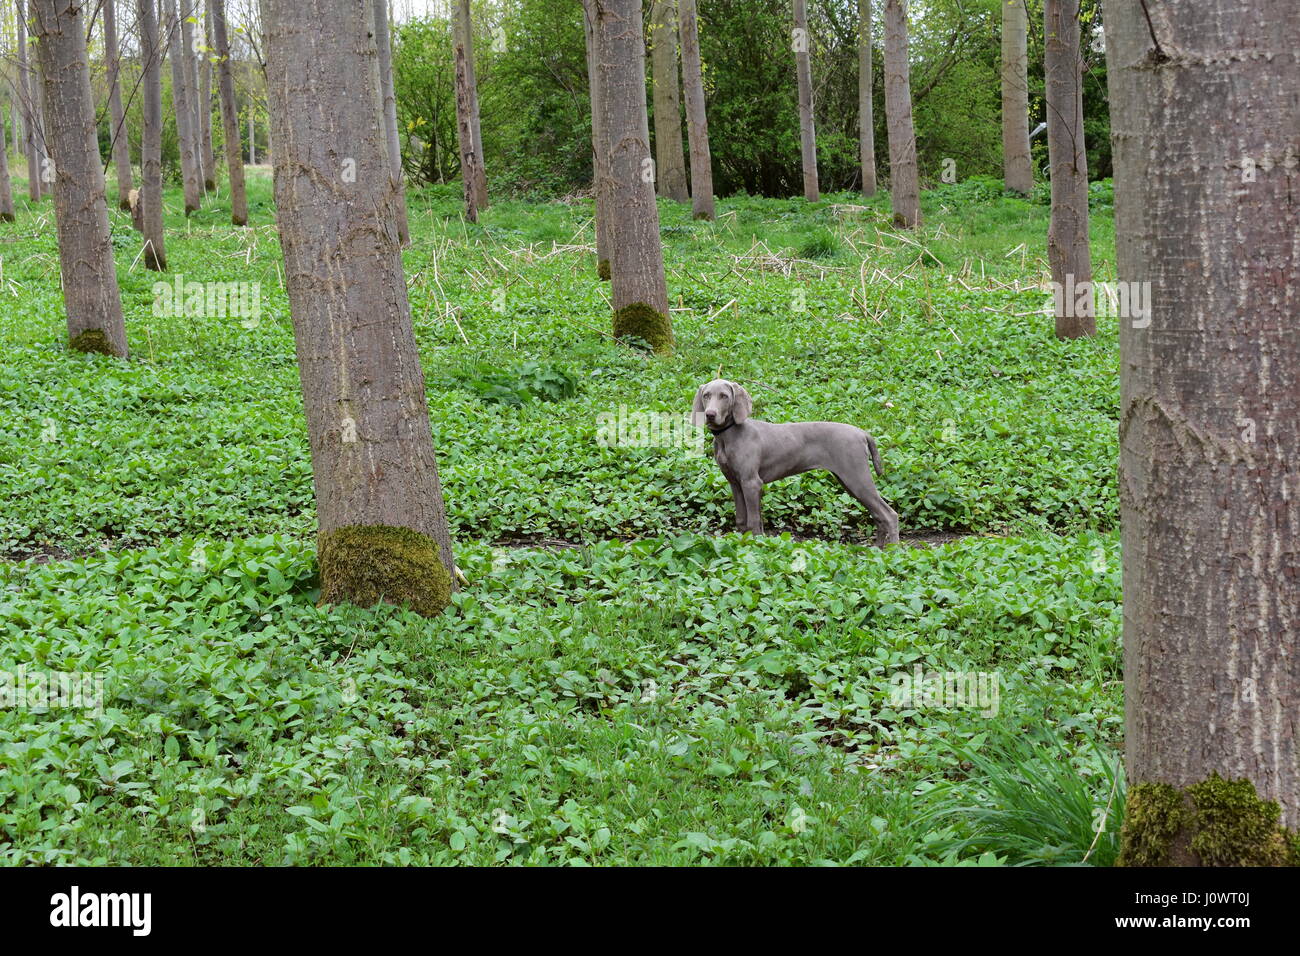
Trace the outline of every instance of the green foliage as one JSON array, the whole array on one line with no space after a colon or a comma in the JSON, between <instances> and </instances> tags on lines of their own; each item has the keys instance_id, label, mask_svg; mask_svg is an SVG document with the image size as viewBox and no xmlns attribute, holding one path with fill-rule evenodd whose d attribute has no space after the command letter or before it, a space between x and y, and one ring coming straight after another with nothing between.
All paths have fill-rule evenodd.
<instances>
[{"instance_id":1,"label":"green foliage","mask_svg":"<svg viewBox=\"0 0 1300 956\"><path fill-rule=\"evenodd\" d=\"M485 402L519 406L534 400L557 401L575 396L579 389L579 380L569 369L550 363L530 361L524 363L515 369L507 371L487 363L476 363L457 370L450 376L453 381L475 393Z\"/></svg>"}]
</instances>

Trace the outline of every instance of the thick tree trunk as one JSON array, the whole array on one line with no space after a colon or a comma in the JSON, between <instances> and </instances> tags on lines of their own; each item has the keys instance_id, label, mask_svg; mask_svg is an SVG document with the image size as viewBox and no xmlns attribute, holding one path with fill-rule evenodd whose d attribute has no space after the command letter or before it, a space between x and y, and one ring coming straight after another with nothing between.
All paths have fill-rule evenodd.
<instances>
[{"instance_id":1,"label":"thick tree trunk","mask_svg":"<svg viewBox=\"0 0 1300 956\"><path fill-rule=\"evenodd\" d=\"M872 13L871 0L858 0L859 22L859 84L859 139L862 192L865 197L873 197L877 189L874 133L872 55Z\"/></svg>"},{"instance_id":2,"label":"thick tree trunk","mask_svg":"<svg viewBox=\"0 0 1300 956\"><path fill-rule=\"evenodd\" d=\"M214 54L217 58L218 86L220 100L224 143L230 183L232 224L240 226L247 225L248 209L239 125L230 60L229 42L225 12L225 0L210 0L209 12L212 20Z\"/></svg>"},{"instance_id":3,"label":"thick tree trunk","mask_svg":"<svg viewBox=\"0 0 1300 956\"><path fill-rule=\"evenodd\" d=\"M1051 212L1048 236L1048 256L1053 281L1065 294L1055 296L1055 330L1058 338L1077 338L1096 334L1094 302L1090 293L1078 298L1068 293L1073 289L1090 289L1092 274L1090 258L1087 161L1084 138L1082 94L1082 62L1080 54L1079 0L1045 0L1045 68L1051 198Z\"/></svg>"},{"instance_id":4,"label":"thick tree trunk","mask_svg":"<svg viewBox=\"0 0 1300 956\"><path fill-rule=\"evenodd\" d=\"M109 96L110 133L113 160L117 182L119 208L125 211L131 211L130 193L133 188L133 182L128 138L120 89L120 55L117 39L115 0L104 0L103 8L105 53L107 63Z\"/></svg>"},{"instance_id":5,"label":"thick tree trunk","mask_svg":"<svg viewBox=\"0 0 1300 956\"><path fill-rule=\"evenodd\" d=\"M920 222L918 161L911 103L906 0L885 0L884 14L885 42L884 62L887 133L890 162L890 192L894 224L904 228L916 228Z\"/></svg>"},{"instance_id":6,"label":"thick tree trunk","mask_svg":"<svg viewBox=\"0 0 1300 956\"><path fill-rule=\"evenodd\" d=\"M809 202L819 202L819 191L810 54L811 38L808 28L806 8L806 0L793 0L794 26L792 37L796 58L801 144L801 158L805 199Z\"/></svg>"},{"instance_id":7,"label":"thick tree trunk","mask_svg":"<svg viewBox=\"0 0 1300 956\"><path fill-rule=\"evenodd\" d=\"M162 52L155 0L137 0L142 64L141 90L142 100L141 191L138 201L141 205L140 219L145 247L143 260L147 268L158 271L166 270L162 198L162 166L161 162L162 118L161 64Z\"/></svg>"},{"instance_id":8,"label":"thick tree trunk","mask_svg":"<svg viewBox=\"0 0 1300 956\"><path fill-rule=\"evenodd\" d=\"M203 22L204 38L201 49L195 53L199 73L198 88L198 102L199 130L204 186L205 191L215 191L217 187L217 170L214 152L211 123L212 109L212 46L211 0L206 0L205 14Z\"/></svg>"},{"instance_id":9,"label":"thick tree trunk","mask_svg":"<svg viewBox=\"0 0 1300 956\"><path fill-rule=\"evenodd\" d=\"M694 219L711 220L715 218L710 146L703 85L698 33L697 0L678 0L682 72L687 121L691 193Z\"/></svg>"},{"instance_id":10,"label":"thick tree trunk","mask_svg":"<svg viewBox=\"0 0 1300 956\"><path fill-rule=\"evenodd\" d=\"M1286 863L1286 837L1257 797L1280 805L1282 826L1300 831L1297 715L1300 711L1300 368L1300 272L1294 246L1300 227L1296 188L1296 105L1300 100L1300 12L1294 6L1215 0L1173 5L1106 0L1105 15L1114 166L1117 263L1119 284L1148 283L1147 310L1120 317L1121 379L1120 492L1123 541L1125 744L1129 792L1121 862L1136 865Z\"/></svg>"},{"instance_id":11,"label":"thick tree trunk","mask_svg":"<svg viewBox=\"0 0 1300 956\"><path fill-rule=\"evenodd\" d=\"M457 0L453 30L453 50L455 77L457 126L467 218L476 223L479 211L486 206L485 174L482 170L481 142L481 137L476 131L478 109L472 62L472 28L468 0Z\"/></svg>"},{"instance_id":12,"label":"thick tree trunk","mask_svg":"<svg viewBox=\"0 0 1300 956\"><path fill-rule=\"evenodd\" d=\"M673 340L655 194L645 94L644 37L640 0L596 0L597 61L600 71L610 175L610 238L613 326L615 336L640 338L661 354L672 351Z\"/></svg>"},{"instance_id":13,"label":"thick tree trunk","mask_svg":"<svg viewBox=\"0 0 1300 956\"><path fill-rule=\"evenodd\" d=\"M604 135L603 116L604 108L600 85L601 72L597 66L595 27L596 14L593 0L584 0L584 21L591 114L596 245L597 249L597 273L602 280L610 280L609 242L611 230L609 222L610 204L608 158L608 142Z\"/></svg>"},{"instance_id":14,"label":"thick tree trunk","mask_svg":"<svg viewBox=\"0 0 1300 956\"><path fill-rule=\"evenodd\" d=\"M1023 194L1029 193L1033 186L1033 172L1028 128L1027 41L1027 12L1024 0L1002 0L1002 49L1001 72L1002 136L1005 189Z\"/></svg>"},{"instance_id":15,"label":"thick tree trunk","mask_svg":"<svg viewBox=\"0 0 1300 956\"><path fill-rule=\"evenodd\" d=\"M188 45L188 25L183 23L177 0L164 0L167 4L169 58L172 72L172 98L182 173L185 214L190 215L201 207L201 182L200 161L197 151L197 136L194 126L195 113L191 102L190 77L185 49Z\"/></svg>"},{"instance_id":16,"label":"thick tree trunk","mask_svg":"<svg viewBox=\"0 0 1300 956\"><path fill-rule=\"evenodd\" d=\"M403 246L408 245L410 241L408 214L404 192L404 179L397 118L387 0L374 0L375 34L380 83L380 93L383 110L385 141L392 175L395 181L398 195L397 210L397 223L400 240Z\"/></svg>"},{"instance_id":17,"label":"thick tree trunk","mask_svg":"<svg viewBox=\"0 0 1300 956\"><path fill-rule=\"evenodd\" d=\"M55 166L53 189L62 281L70 348L127 357L127 343L110 234L103 173L101 167L86 44L86 28L82 0L31 0L31 23L45 89L49 143Z\"/></svg>"},{"instance_id":18,"label":"thick tree trunk","mask_svg":"<svg viewBox=\"0 0 1300 956\"><path fill-rule=\"evenodd\" d=\"M34 202L41 198L42 192L37 147L36 111L35 107L36 85L35 78L30 75L27 52L27 17L24 0L16 0L17 10L17 51L20 106L23 114L24 138L24 149L26 161L29 199Z\"/></svg>"},{"instance_id":19,"label":"thick tree trunk","mask_svg":"<svg viewBox=\"0 0 1300 956\"><path fill-rule=\"evenodd\" d=\"M15 209L12 194L12 187L8 162L8 149L5 134L5 119L0 115L0 221L14 222L15 218Z\"/></svg>"},{"instance_id":20,"label":"thick tree trunk","mask_svg":"<svg viewBox=\"0 0 1300 956\"><path fill-rule=\"evenodd\" d=\"M448 604L455 582L450 536L437 471L419 354L413 330L396 225L398 192L384 144L372 5L360 0L262 0L267 83L272 130L275 200L309 435L318 512L322 603L406 603L422 614L435 614Z\"/></svg>"},{"instance_id":21,"label":"thick tree trunk","mask_svg":"<svg viewBox=\"0 0 1300 956\"><path fill-rule=\"evenodd\" d=\"M676 6L674 0L653 0L650 24L654 113L654 140L656 164L656 183L659 194L678 202L688 202L689 192L686 176L681 129L681 107L678 74Z\"/></svg>"}]
</instances>

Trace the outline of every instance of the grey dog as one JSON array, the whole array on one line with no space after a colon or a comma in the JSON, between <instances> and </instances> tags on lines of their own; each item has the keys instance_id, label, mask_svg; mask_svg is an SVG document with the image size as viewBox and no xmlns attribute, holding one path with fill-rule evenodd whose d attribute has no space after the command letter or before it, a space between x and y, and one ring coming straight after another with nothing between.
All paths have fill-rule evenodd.
<instances>
[{"instance_id":1,"label":"grey dog","mask_svg":"<svg viewBox=\"0 0 1300 956\"><path fill-rule=\"evenodd\" d=\"M714 458L732 488L738 530L762 535L761 499L763 485L790 475L821 469L832 472L848 492L868 509L876 526L876 544L898 543L898 516L879 494L872 477L871 466L880 474L881 464L874 437L856 426L832 422L771 423L750 418L753 403L748 392L737 383L718 378L699 387L692 407L692 423L707 426L714 436Z\"/></svg>"}]
</instances>

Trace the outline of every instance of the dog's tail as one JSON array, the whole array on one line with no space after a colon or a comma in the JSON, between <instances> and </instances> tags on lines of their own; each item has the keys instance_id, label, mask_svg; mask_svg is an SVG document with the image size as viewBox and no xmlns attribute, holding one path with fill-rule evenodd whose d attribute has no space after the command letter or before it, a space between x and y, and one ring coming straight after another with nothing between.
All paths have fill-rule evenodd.
<instances>
[{"instance_id":1,"label":"dog's tail","mask_svg":"<svg viewBox=\"0 0 1300 956\"><path fill-rule=\"evenodd\" d=\"M883 471L880 458L875 440L870 433L866 433L866 444L877 475L882 475Z\"/></svg>"}]
</instances>

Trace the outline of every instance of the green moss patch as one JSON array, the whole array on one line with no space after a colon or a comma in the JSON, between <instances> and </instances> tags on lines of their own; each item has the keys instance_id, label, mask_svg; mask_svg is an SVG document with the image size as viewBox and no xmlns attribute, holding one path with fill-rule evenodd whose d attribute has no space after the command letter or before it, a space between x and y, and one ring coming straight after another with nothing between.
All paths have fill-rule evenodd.
<instances>
[{"instance_id":1,"label":"green moss patch","mask_svg":"<svg viewBox=\"0 0 1300 956\"><path fill-rule=\"evenodd\" d=\"M598 267L598 276L603 281L610 281L611 277L611 267L609 259L599 260Z\"/></svg>"},{"instance_id":2,"label":"green moss patch","mask_svg":"<svg viewBox=\"0 0 1300 956\"><path fill-rule=\"evenodd\" d=\"M673 334L669 318L646 303L637 302L628 305L616 311L614 315L613 330L616 338L634 338L644 340L657 355L671 354L674 344Z\"/></svg>"},{"instance_id":3,"label":"green moss patch","mask_svg":"<svg viewBox=\"0 0 1300 956\"><path fill-rule=\"evenodd\" d=\"M318 559L321 575L320 605L347 603L368 607L381 603L405 605L426 617L440 613L450 602L451 584L449 572L441 563L435 541L409 528L382 526L348 526L318 535Z\"/></svg>"},{"instance_id":4,"label":"green moss patch","mask_svg":"<svg viewBox=\"0 0 1300 956\"><path fill-rule=\"evenodd\" d=\"M1184 841L1198 865L1209 866L1285 866L1300 863L1300 840L1280 825L1280 806L1275 802L1261 800L1249 779L1228 781L1216 774L1181 791L1164 783L1143 783L1130 790L1118 866L1170 866L1175 845Z\"/></svg>"},{"instance_id":5,"label":"green moss patch","mask_svg":"<svg viewBox=\"0 0 1300 956\"><path fill-rule=\"evenodd\" d=\"M101 329L89 329L69 339L69 348L75 351L86 353L96 353L116 356L117 352L112 346L107 336Z\"/></svg>"}]
</instances>

